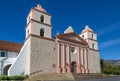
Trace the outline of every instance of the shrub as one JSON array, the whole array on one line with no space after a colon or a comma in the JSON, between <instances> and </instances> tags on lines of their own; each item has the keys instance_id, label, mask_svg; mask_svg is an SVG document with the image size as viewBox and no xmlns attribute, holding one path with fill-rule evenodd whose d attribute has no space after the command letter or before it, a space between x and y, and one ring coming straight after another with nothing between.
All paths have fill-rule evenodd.
<instances>
[{"instance_id":1,"label":"shrub","mask_svg":"<svg viewBox=\"0 0 120 81\"><path fill-rule=\"evenodd\" d=\"M109 74L120 75L120 66L118 66L110 64L110 62L109 61L101 60L101 72L107 74Z\"/></svg>"},{"instance_id":2,"label":"shrub","mask_svg":"<svg viewBox=\"0 0 120 81\"><path fill-rule=\"evenodd\" d=\"M14 80L12 81L16 80L20 80L21 81L28 78L28 75L22 75L10 76L6 76L2 75L4 76L0 76L0 81L5 80L3 81L8 80Z\"/></svg>"}]
</instances>

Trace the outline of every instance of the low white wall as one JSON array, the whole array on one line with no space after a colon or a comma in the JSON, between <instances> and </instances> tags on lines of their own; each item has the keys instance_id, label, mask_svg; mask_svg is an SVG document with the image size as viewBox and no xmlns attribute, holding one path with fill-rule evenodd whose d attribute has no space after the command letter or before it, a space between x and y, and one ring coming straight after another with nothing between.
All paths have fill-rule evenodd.
<instances>
[{"instance_id":1,"label":"low white wall","mask_svg":"<svg viewBox=\"0 0 120 81\"><path fill-rule=\"evenodd\" d=\"M24 72L25 74L29 74L29 67L28 69L29 65L29 61L30 47L30 36L29 38L24 44L20 52L15 61L12 65L8 71L8 75L10 76L15 75L19 75Z\"/></svg>"}]
</instances>

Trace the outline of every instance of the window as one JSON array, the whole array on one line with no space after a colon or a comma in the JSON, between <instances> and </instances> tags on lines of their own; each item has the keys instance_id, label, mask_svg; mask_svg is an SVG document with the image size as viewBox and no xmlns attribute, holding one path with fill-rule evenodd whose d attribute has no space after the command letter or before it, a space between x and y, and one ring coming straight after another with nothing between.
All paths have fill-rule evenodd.
<instances>
[{"instance_id":1,"label":"window","mask_svg":"<svg viewBox=\"0 0 120 81\"><path fill-rule=\"evenodd\" d=\"M44 17L45 16L41 15L40 20L43 24L44 22Z\"/></svg>"},{"instance_id":2,"label":"window","mask_svg":"<svg viewBox=\"0 0 120 81\"><path fill-rule=\"evenodd\" d=\"M29 36L29 29L27 32Z\"/></svg>"},{"instance_id":3,"label":"window","mask_svg":"<svg viewBox=\"0 0 120 81\"><path fill-rule=\"evenodd\" d=\"M92 40L93 38L93 33L92 35Z\"/></svg>"},{"instance_id":4,"label":"window","mask_svg":"<svg viewBox=\"0 0 120 81\"><path fill-rule=\"evenodd\" d=\"M94 49L94 42L92 45L92 49Z\"/></svg>"},{"instance_id":5,"label":"window","mask_svg":"<svg viewBox=\"0 0 120 81\"><path fill-rule=\"evenodd\" d=\"M44 29L40 29L40 36L44 36Z\"/></svg>"},{"instance_id":6,"label":"window","mask_svg":"<svg viewBox=\"0 0 120 81\"><path fill-rule=\"evenodd\" d=\"M76 50L75 47L71 47L71 52L74 54L76 54Z\"/></svg>"},{"instance_id":7,"label":"window","mask_svg":"<svg viewBox=\"0 0 120 81\"><path fill-rule=\"evenodd\" d=\"M6 53L2 51L1 53L0 51L0 57L5 57L6 55Z\"/></svg>"},{"instance_id":8,"label":"window","mask_svg":"<svg viewBox=\"0 0 120 81\"><path fill-rule=\"evenodd\" d=\"M30 18L29 16L29 20L30 22Z\"/></svg>"},{"instance_id":9,"label":"window","mask_svg":"<svg viewBox=\"0 0 120 81\"><path fill-rule=\"evenodd\" d=\"M84 38L84 35L82 35L82 38Z\"/></svg>"}]
</instances>

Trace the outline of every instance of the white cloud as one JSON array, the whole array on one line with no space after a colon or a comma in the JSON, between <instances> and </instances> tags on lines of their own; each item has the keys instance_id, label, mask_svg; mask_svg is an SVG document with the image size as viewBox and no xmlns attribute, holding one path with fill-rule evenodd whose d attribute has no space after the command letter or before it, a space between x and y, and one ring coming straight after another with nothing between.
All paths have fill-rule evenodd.
<instances>
[{"instance_id":1,"label":"white cloud","mask_svg":"<svg viewBox=\"0 0 120 81\"><path fill-rule=\"evenodd\" d=\"M120 22L118 23L116 23L112 25L106 27L102 29L97 31L98 36L102 35L109 32L113 31L120 28Z\"/></svg>"},{"instance_id":2,"label":"white cloud","mask_svg":"<svg viewBox=\"0 0 120 81\"><path fill-rule=\"evenodd\" d=\"M102 43L99 45L101 49L102 48L103 48L113 45L120 43L120 39L116 39L108 41Z\"/></svg>"}]
</instances>

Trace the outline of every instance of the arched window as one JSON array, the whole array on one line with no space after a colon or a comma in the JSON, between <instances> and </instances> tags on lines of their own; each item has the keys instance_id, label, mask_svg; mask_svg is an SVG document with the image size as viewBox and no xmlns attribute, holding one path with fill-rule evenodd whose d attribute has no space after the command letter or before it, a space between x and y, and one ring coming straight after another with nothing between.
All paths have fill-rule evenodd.
<instances>
[{"instance_id":1,"label":"arched window","mask_svg":"<svg viewBox=\"0 0 120 81\"><path fill-rule=\"evenodd\" d=\"M29 30L27 32L29 35Z\"/></svg>"},{"instance_id":2,"label":"arched window","mask_svg":"<svg viewBox=\"0 0 120 81\"><path fill-rule=\"evenodd\" d=\"M92 33L92 38L93 40L93 36L94 36Z\"/></svg>"},{"instance_id":3,"label":"arched window","mask_svg":"<svg viewBox=\"0 0 120 81\"><path fill-rule=\"evenodd\" d=\"M84 35L82 35L82 38L84 38Z\"/></svg>"},{"instance_id":4,"label":"arched window","mask_svg":"<svg viewBox=\"0 0 120 81\"><path fill-rule=\"evenodd\" d=\"M44 36L44 29L40 29L40 36Z\"/></svg>"},{"instance_id":5,"label":"arched window","mask_svg":"<svg viewBox=\"0 0 120 81\"><path fill-rule=\"evenodd\" d=\"M93 42L92 47L92 49L94 49L94 45L95 46Z\"/></svg>"},{"instance_id":6,"label":"arched window","mask_svg":"<svg viewBox=\"0 0 120 81\"><path fill-rule=\"evenodd\" d=\"M40 22L44 23L44 17L45 16L41 15L40 20Z\"/></svg>"}]
</instances>

